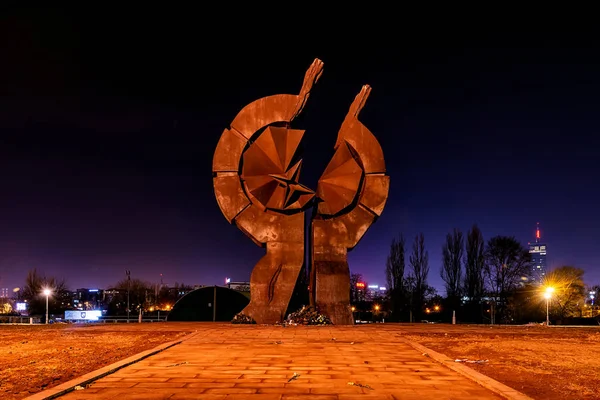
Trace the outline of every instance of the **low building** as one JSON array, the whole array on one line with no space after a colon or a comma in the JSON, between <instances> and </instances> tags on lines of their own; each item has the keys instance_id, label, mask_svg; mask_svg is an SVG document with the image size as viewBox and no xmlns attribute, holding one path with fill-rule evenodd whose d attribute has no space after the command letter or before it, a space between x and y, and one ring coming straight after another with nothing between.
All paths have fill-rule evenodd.
<instances>
[{"instance_id":1,"label":"low building","mask_svg":"<svg viewBox=\"0 0 600 400\"><path fill-rule=\"evenodd\" d=\"M249 304L249 298L239 291L223 287L213 286L209 286L194 290L187 294L177 301L170 312L167 317L167 321L231 321L235 315L242 311Z\"/></svg>"}]
</instances>

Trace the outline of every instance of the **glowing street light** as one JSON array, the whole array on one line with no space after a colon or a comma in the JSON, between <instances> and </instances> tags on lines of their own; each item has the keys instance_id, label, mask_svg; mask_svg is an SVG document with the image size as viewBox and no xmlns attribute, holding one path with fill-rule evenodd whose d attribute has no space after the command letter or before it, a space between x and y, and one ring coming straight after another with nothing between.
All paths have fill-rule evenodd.
<instances>
[{"instance_id":1,"label":"glowing street light","mask_svg":"<svg viewBox=\"0 0 600 400\"><path fill-rule=\"evenodd\" d=\"M379 305L375 305L374 307L375 311L379 311L380 307Z\"/></svg>"},{"instance_id":2,"label":"glowing street light","mask_svg":"<svg viewBox=\"0 0 600 400\"><path fill-rule=\"evenodd\" d=\"M51 293L51 290L49 289L45 289L44 288L43 293L46 297L46 313L45 324L48 324L49 313L48 310L48 299Z\"/></svg>"},{"instance_id":3,"label":"glowing street light","mask_svg":"<svg viewBox=\"0 0 600 400\"><path fill-rule=\"evenodd\" d=\"M545 296L546 301L547 317L546 321L546 325L549 326L549 302L552 296L553 291L554 293L554 288L552 287L547 287L545 291L544 298Z\"/></svg>"}]
</instances>

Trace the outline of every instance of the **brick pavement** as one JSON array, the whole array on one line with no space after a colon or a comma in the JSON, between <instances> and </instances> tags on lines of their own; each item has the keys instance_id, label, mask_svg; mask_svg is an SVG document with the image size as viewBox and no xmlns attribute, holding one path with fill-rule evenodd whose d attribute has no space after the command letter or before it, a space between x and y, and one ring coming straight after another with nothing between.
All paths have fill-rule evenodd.
<instances>
[{"instance_id":1,"label":"brick pavement","mask_svg":"<svg viewBox=\"0 0 600 400\"><path fill-rule=\"evenodd\" d=\"M93 382L87 389L67 393L60 399L171 399L234 400L238 399L261 400L350 400L366 398L403 400L500 399L497 395L427 357L401 340L401 328L396 325L285 327L199 323L194 337L184 342ZM349 385L349 381L369 386L373 389ZM294 374L299 374L296 380L289 381Z\"/></svg>"}]
</instances>

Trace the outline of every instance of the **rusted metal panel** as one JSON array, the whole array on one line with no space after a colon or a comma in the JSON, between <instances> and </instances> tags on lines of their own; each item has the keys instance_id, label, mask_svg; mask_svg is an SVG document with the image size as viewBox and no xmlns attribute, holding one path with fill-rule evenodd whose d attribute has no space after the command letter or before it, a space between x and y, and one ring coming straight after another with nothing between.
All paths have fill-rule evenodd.
<instances>
[{"instance_id":1,"label":"rusted metal panel","mask_svg":"<svg viewBox=\"0 0 600 400\"><path fill-rule=\"evenodd\" d=\"M353 101L338 133L335 155L320 179L317 194L320 200L317 219L312 222L314 268L313 281L314 290L311 294L315 305L329 316L334 324L352 324L352 315L349 302L349 272L347 260L347 251L355 247L371 225L383 210L389 190L389 177L384 176L385 166L382 149L374 135L357 119L370 93L371 88L366 84Z\"/></svg>"},{"instance_id":2,"label":"rusted metal panel","mask_svg":"<svg viewBox=\"0 0 600 400\"><path fill-rule=\"evenodd\" d=\"M251 301L243 312L259 323L275 323L283 318L304 261L305 247L304 212L315 201L315 192L300 183L301 160L297 151L304 132L290 128L290 123L302 110L313 86L322 74L323 63L317 58L306 72L299 95L275 95L256 100L243 108L223 134L217 146L213 161L215 195L224 215L257 244L266 248L266 254L254 267L251 277ZM370 92L370 87L365 85L354 100L339 131L335 147L336 151L317 186L317 214L311 224L313 262L311 276L312 303L337 324L353 324L349 298L350 281L346 252L356 245L384 208L389 190L389 177L385 176L385 165L382 150L376 138L357 118Z\"/></svg>"},{"instance_id":3,"label":"rusted metal panel","mask_svg":"<svg viewBox=\"0 0 600 400\"><path fill-rule=\"evenodd\" d=\"M240 159L245 146L246 146L247 140L236 132L228 129L225 129L217 145L213 159L213 172L225 171L234 172L238 172L240 165Z\"/></svg>"},{"instance_id":4,"label":"rusted metal panel","mask_svg":"<svg viewBox=\"0 0 600 400\"><path fill-rule=\"evenodd\" d=\"M297 101L297 96L293 95L273 95L255 101L246 106L235 118L230 126L235 129L248 139L249 139L263 127L274 123L291 121Z\"/></svg>"},{"instance_id":5,"label":"rusted metal panel","mask_svg":"<svg viewBox=\"0 0 600 400\"><path fill-rule=\"evenodd\" d=\"M321 75L323 63L316 59L306 73L300 93L296 95L280 94L259 99L242 108L231 124L231 129L225 130L217 146L213 161L213 171L233 171L224 176L217 174L214 180L215 192L219 205L227 219L232 222L258 245L266 247L266 255L255 265L251 277L251 302L243 311L259 323L273 323L282 319L286 311L301 268L304 262L304 211L314 197L314 192L299 183L300 161L296 156L298 147L305 131L289 129L288 125L301 111L308 98L313 85ZM249 138L254 141L247 145Z\"/></svg>"},{"instance_id":6,"label":"rusted metal panel","mask_svg":"<svg viewBox=\"0 0 600 400\"><path fill-rule=\"evenodd\" d=\"M350 307L350 273L346 257L342 260L328 258L324 260L316 260L312 263L315 269L316 283L316 302L320 312L328 316L335 325L349 325L353 324L352 313Z\"/></svg>"},{"instance_id":7,"label":"rusted metal panel","mask_svg":"<svg viewBox=\"0 0 600 400\"><path fill-rule=\"evenodd\" d=\"M304 261L304 247L302 242L267 242L267 254L255 265L251 275L251 303L243 310L244 314L252 316L258 323L274 323L280 321L284 318L297 280Z\"/></svg>"},{"instance_id":8,"label":"rusted metal panel","mask_svg":"<svg viewBox=\"0 0 600 400\"><path fill-rule=\"evenodd\" d=\"M348 143L344 141L337 149L333 157L318 182L317 190L317 194L320 201L318 205L318 212L322 215L327 215L331 216L340 214L355 201L358 195L363 175L363 170L359 162L355 157L355 153Z\"/></svg>"},{"instance_id":9,"label":"rusted metal panel","mask_svg":"<svg viewBox=\"0 0 600 400\"><path fill-rule=\"evenodd\" d=\"M241 177L244 183L247 194L257 206L263 210L288 213L301 210L314 198L314 192L298 182L299 177L301 160L297 158L298 150L304 131L290 129L283 127L276 127L268 126L243 154L243 165Z\"/></svg>"},{"instance_id":10,"label":"rusted metal panel","mask_svg":"<svg viewBox=\"0 0 600 400\"><path fill-rule=\"evenodd\" d=\"M240 178L237 174L233 175L227 174L221 174L213 177L213 184L216 198L219 206L226 219L231 223L236 216L245 208L250 205L250 201L242 189L239 182Z\"/></svg>"},{"instance_id":11,"label":"rusted metal panel","mask_svg":"<svg viewBox=\"0 0 600 400\"><path fill-rule=\"evenodd\" d=\"M235 218L235 224L247 234L253 237L257 241L261 243L278 242L295 242L304 243L304 218L301 212L290 216L262 211L253 205Z\"/></svg>"},{"instance_id":12,"label":"rusted metal panel","mask_svg":"<svg viewBox=\"0 0 600 400\"><path fill-rule=\"evenodd\" d=\"M389 191L390 177L385 175L366 175L364 188L364 193L361 197L361 203L379 217L381 215L385 206L388 196Z\"/></svg>"},{"instance_id":13,"label":"rusted metal panel","mask_svg":"<svg viewBox=\"0 0 600 400\"><path fill-rule=\"evenodd\" d=\"M370 95L371 89L369 85L364 85L359 93L351 105L348 113L338 133L338 137L336 142L336 146L340 145L345 141L349 143L358 153L363 164L364 170L366 174L377 173L382 173L386 172L383 151L378 141L368 128L361 123L358 119L358 115L364 106L369 95Z\"/></svg>"}]
</instances>

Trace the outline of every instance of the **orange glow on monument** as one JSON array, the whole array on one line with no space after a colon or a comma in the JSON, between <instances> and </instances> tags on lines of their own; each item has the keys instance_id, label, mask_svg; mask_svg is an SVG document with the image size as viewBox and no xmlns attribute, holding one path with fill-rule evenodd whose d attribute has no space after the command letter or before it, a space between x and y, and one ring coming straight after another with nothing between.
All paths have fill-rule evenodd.
<instances>
[{"instance_id":1,"label":"orange glow on monument","mask_svg":"<svg viewBox=\"0 0 600 400\"><path fill-rule=\"evenodd\" d=\"M334 324L353 324L349 301L350 276L346 253L355 247L371 225L382 213L388 196L389 186L382 149L374 135L357 119L372 89L367 85L363 86L351 105L339 131L335 143L333 156L318 182L316 191L299 183L302 161L300 151L304 130L291 128L291 124L302 111L314 86L322 74L323 62L316 58L307 71L299 95L279 94L261 98L245 106L223 132L215 150L213 161L213 181L216 199L222 212L229 222L235 225L260 246L266 248L266 255L255 265L250 278L251 295L250 304L241 312L258 323L275 323L284 317L305 259L305 248L310 244L310 307L328 316ZM309 210L312 218L309 228L305 230L305 214Z\"/></svg>"}]
</instances>

